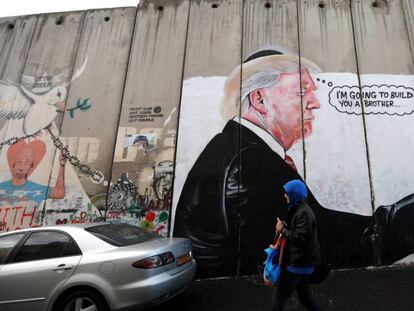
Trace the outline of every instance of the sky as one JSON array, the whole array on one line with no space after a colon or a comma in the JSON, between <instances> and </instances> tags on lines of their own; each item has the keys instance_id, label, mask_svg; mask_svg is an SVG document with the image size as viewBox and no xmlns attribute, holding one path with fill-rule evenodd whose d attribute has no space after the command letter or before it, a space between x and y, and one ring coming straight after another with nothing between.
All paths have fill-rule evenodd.
<instances>
[{"instance_id":1,"label":"sky","mask_svg":"<svg viewBox=\"0 0 414 311\"><path fill-rule=\"evenodd\" d=\"M71 11L101 8L123 7L130 6L136 6L140 0L39 0L35 1L31 0L12 0L8 1L3 0L1 6L0 13L0 17L27 15L43 13L56 12Z\"/></svg>"}]
</instances>

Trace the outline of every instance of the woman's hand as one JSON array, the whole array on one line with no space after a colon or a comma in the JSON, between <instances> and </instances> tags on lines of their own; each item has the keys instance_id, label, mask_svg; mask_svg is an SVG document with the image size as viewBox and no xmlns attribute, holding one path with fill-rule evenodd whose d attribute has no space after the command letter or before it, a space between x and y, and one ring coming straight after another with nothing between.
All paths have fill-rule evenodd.
<instances>
[{"instance_id":1,"label":"woman's hand","mask_svg":"<svg viewBox=\"0 0 414 311\"><path fill-rule=\"evenodd\" d=\"M278 234L281 233L285 225L284 224L278 217L277 219L276 230Z\"/></svg>"}]
</instances>

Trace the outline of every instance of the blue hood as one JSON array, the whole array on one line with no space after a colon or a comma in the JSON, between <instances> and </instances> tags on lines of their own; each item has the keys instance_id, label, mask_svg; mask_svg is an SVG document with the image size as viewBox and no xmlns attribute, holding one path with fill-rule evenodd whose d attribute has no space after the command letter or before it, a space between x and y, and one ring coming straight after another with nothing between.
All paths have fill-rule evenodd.
<instances>
[{"instance_id":1,"label":"blue hood","mask_svg":"<svg viewBox=\"0 0 414 311\"><path fill-rule=\"evenodd\" d=\"M290 201L290 202L288 206L289 209L297 205L307 199L307 188L305 184L300 180L292 180L287 183L283 186L285 191L289 197Z\"/></svg>"}]
</instances>

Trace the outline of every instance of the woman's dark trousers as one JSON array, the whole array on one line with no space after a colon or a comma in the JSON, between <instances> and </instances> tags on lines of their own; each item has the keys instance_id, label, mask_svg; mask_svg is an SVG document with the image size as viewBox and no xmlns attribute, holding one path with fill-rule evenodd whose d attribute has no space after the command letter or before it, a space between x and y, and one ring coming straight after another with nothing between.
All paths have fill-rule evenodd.
<instances>
[{"instance_id":1,"label":"woman's dark trousers","mask_svg":"<svg viewBox=\"0 0 414 311\"><path fill-rule=\"evenodd\" d=\"M284 270L281 275L281 279L278 285L275 289L273 297L272 311L282 311L288 299L292 293L296 290L300 303L307 309L313 311L321 311L322 309L320 305L314 299L310 291L309 286L308 275L296 274Z\"/></svg>"}]
</instances>

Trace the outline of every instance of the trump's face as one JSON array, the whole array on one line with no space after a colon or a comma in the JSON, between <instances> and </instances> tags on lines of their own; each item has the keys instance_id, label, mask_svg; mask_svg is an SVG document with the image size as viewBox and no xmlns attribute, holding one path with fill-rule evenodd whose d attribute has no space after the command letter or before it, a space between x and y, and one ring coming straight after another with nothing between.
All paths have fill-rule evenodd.
<instances>
[{"instance_id":1,"label":"trump's face","mask_svg":"<svg viewBox=\"0 0 414 311\"><path fill-rule=\"evenodd\" d=\"M312 132L312 123L314 119L313 109L320 109L320 104L314 93L316 86L307 69L302 69L301 76L299 72L289 73L281 73L275 86L270 88L263 88L263 98L266 109L266 113L263 117L265 118L268 129L276 139L283 143L287 150L298 140L302 138L302 115L303 117L303 130L304 138L308 137ZM299 80L302 79L302 86ZM301 105L301 96L303 103Z\"/></svg>"}]
</instances>

